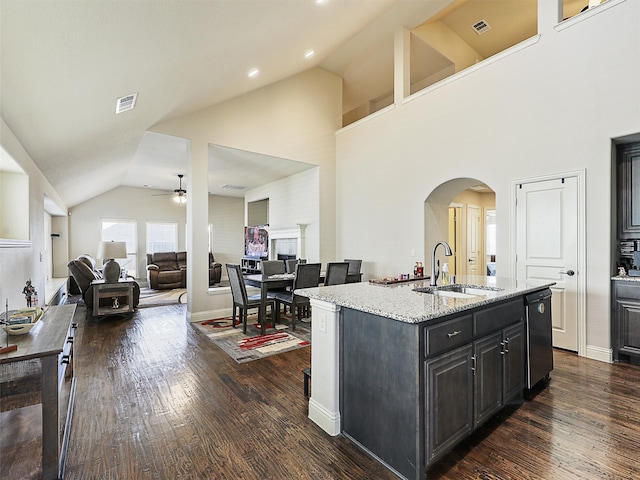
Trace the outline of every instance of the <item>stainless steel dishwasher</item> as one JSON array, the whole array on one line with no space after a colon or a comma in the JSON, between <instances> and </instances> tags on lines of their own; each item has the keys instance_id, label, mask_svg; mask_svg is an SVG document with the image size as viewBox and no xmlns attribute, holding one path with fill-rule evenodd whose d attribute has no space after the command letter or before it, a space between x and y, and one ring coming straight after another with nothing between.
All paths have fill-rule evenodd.
<instances>
[{"instance_id":1,"label":"stainless steel dishwasher","mask_svg":"<svg viewBox=\"0 0 640 480\"><path fill-rule=\"evenodd\" d=\"M525 296L527 335L526 388L530 389L543 379L550 380L550 373L553 369L552 319L551 310L551 290L547 288Z\"/></svg>"}]
</instances>

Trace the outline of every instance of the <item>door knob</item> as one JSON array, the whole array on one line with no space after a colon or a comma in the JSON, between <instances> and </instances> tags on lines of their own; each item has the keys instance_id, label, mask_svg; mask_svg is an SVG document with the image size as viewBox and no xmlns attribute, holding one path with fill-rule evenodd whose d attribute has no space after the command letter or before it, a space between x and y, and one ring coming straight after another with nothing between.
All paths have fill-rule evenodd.
<instances>
[{"instance_id":1,"label":"door knob","mask_svg":"<svg viewBox=\"0 0 640 480\"><path fill-rule=\"evenodd\" d=\"M558 273L560 274L564 274L570 277L574 276L575 274L576 273L572 270L567 270L566 272L562 271Z\"/></svg>"}]
</instances>

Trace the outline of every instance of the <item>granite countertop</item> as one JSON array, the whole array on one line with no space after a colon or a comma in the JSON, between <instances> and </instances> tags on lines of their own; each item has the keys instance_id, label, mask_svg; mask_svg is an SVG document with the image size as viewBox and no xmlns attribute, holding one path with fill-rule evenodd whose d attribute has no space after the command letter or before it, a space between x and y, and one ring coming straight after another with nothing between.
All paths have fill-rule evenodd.
<instances>
[{"instance_id":1,"label":"granite countertop","mask_svg":"<svg viewBox=\"0 0 640 480\"><path fill-rule=\"evenodd\" d=\"M555 282L543 283L533 286L524 282L501 277L475 276L462 276L458 275L456 283L463 285L475 285L500 288L500 291L490 291L487 295L465 298L443 297L414 291L415 288L428 287L430 282L424 280L392 285L381 285L364 282L296 290L296 294L340 306L393 319L407 323L418 323L515 297L545 288L555 284Z\"/></svg>"},{"instance_id":2,"label":"granite countertop","mask_svg":"<svg viewBox=\"0 0 640 480\"><path fill-rule=\"evenodd\" d=\"M639 282L640 282L640 276L630 276L626 275L624 276L616 275L618 276L613 276L612 275L611 280L618 281Z\"/></svg>"}]
</instances>

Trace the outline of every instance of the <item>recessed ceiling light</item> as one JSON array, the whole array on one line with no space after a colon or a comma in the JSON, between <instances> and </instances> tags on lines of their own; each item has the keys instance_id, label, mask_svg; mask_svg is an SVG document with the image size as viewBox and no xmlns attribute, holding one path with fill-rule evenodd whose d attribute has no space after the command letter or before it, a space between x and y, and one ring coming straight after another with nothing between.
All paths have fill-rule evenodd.
<instances>
[{"instance_id":1,"label":"recessed ceiling light","mask_svg":"<svg viewBox=\"0 0 640 480\"><path fill-rule=\"evenodd\" d=\"M256 77L259 73L259 70L256 68L252 68L248 73L248 77L252 78Z\"/></svg>"},{"instance_id":2,"label":"recessed ceiling light","mask_svg":"<svg viewBox=\"0 0 640 480\"><path fill-rule=\"evenodd\" d=\"M304 56L308 59L313 57L315 55L315 51L311 49L307 51Z\"/></svg>"},{"instance_id":3,"label":"recessed ceiling light","mask_svg":"<svg viewBox=\"0 0 640 480\"><path fill-rule=\"evenodd\" d=\"M328 2L328 0L315 0L316 5L320 5L324 4Z\"/></svg>"}]
</instances>

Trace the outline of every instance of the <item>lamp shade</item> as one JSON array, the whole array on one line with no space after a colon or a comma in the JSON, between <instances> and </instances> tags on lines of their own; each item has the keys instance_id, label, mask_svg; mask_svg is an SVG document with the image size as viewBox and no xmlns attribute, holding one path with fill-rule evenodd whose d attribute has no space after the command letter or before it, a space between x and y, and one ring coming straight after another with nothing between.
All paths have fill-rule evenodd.
<instances>
[{"instance_id":1,"label":"lamp shade","mask_svg":"<svg viewBox=\"0 0 640 480\"><path fill-rule=\"evenodd\" d=\"M99 242L97 257L107 261L103 266L103 274L106 283L117 283L121 272L120 265L113 259L118 258L127 258L126 247L126 242L115 242Z\"/></svg>"},{"instance_id":2,"label":"lamp shade","mask_svg":"<svg viewBox=\"0 0 640 480\"><path fill-rule=\"evenodd\" d=\"M120 258L127 258L126 246L126 242L117 242L113 241L107 242L103 241L99 243L97 257L104 260Z\"/></svg>"}]
</instances>

